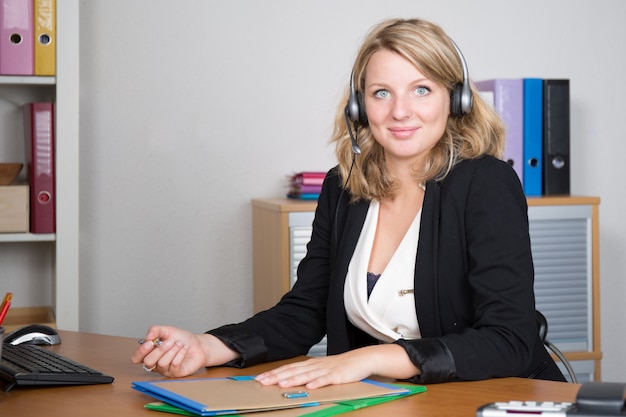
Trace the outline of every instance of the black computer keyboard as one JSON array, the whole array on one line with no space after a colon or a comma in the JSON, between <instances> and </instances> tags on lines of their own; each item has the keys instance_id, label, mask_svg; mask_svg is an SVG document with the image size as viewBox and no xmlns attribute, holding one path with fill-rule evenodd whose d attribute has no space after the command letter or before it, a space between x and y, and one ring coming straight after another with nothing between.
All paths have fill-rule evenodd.
<instances>
[{"instance_id":1,"label":"black computer keyboard","mask_svg":"<svg viewBox=\"0 0 626 417\"><path fill-rule=\"evenodd\" d=\"M114 378L61 355L53 351L34 345L13 345L5 343L2 348L0 364L0 377L8 382L3 390L7 392L15 385L69 385L102 384L111 383Z\"/></svg>"}]
</instances>

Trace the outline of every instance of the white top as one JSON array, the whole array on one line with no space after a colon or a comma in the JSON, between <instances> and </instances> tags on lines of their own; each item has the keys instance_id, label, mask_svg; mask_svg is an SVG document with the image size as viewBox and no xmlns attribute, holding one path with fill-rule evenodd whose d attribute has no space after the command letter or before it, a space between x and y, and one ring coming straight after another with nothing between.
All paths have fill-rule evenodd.
<instances>
[{"instance_id":1,"label":"white top","mask_svg":"<svg viewBox=\"0 0 626 417\"><path fill-rule=\"evenodd\" d=\"M416 339L421 337L414 300L414 277L421 213L420 209L404 237L377 282L368 300L367 295L367 272L378 220L379 201L371 201L365 222L348 269L344 290L344 301L348 318L356 326L382 342L390 342L400 339Z\"/></svg>"}]
</instances>

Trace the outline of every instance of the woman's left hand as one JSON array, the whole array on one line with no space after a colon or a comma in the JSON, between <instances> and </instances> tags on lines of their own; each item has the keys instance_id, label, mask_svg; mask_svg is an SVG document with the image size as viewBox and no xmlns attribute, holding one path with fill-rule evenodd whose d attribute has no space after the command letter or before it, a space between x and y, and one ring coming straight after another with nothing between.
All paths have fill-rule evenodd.
<instances>
[{"instance_id":1,"label":"woman's left hand","mask_svg":"<svg viewBox=\"0 0 626 417\"><path fill-rule=\"evenodd\" d=\"M420 372L410 361L406 352L401 346L392 344L364 347L336 355L314 358L299 362L288 364L267 372L259 374L255 379L264 385L278 385L282 388L305 385L309 390L326 386L359 381L372 375L376 375L400 379L408 378Z\"/></svg>"}]
</instances>

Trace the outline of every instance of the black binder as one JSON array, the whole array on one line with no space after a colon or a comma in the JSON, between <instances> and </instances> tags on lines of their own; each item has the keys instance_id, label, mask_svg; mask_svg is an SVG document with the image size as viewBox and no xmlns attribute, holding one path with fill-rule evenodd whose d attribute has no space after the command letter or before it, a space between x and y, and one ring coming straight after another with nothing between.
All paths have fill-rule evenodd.
<instances>
[{"instance_id":1,"label":"black binder","mask_svg":"<svg viewBox=\"0 0 626 417\"><path fill-rule=\"evenodd\" d=\"M543 92L543 195L570 195L570 106L569 79L544 79Z\"/></svg>"}]
</instances>

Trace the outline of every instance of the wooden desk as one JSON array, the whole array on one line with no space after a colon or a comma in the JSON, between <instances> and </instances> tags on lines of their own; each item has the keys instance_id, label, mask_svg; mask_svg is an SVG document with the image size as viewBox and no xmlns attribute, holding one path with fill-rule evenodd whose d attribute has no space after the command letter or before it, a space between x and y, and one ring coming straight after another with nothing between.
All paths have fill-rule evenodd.
<instances>
[{"instance_id":1,"label":"wooden desk","mask_svg":"<svg viewBox=\"0 0 626 417\"><path fill-rule=\"evenodd\" d=\"M39 387L33 388L15 387L7 393L0 392L0 415L10 417L28 417L42 415L49 417L71 416L110 417L144 416L159 417L169 415L147 410L142 407L152 398L130 388L132 381L153 380L163 378L158 374L145 372L140 365L130 364L130 354L137 346L137 339L61 331L62 344L51 348L62 354L116 378L112 384L85 386L59 387ZM483 381L436 384L426 386L428 392L350 413L353 417L376 416L473 416L480 405L491 402L512 400L565 401L574 402L580 385L515 378L506 378ZM221 377L233 375L254 375L277 364L265 364L245 369L215 368L198 372L194 377L202 376Z\"/></svg>"}]
</instances>

